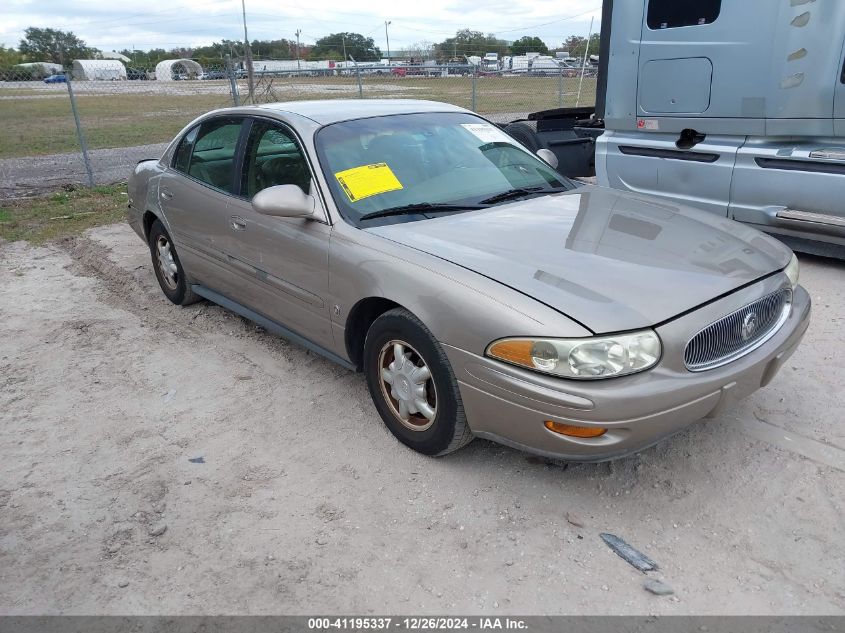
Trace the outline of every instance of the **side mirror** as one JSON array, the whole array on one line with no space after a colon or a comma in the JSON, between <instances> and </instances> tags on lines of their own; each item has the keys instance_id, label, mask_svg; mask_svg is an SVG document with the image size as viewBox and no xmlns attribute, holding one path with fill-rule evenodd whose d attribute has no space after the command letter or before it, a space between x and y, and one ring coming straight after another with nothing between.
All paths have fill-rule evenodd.
<instances>
[{"instance_id":1,"label":"side mirror","mask_svg":"<svg viewBox=\"0 0 845 633\"><path fill-rule=\"evenodd\" d=\"M264 215L276 217L311 217L315 209L315 201L313 197L306 194L299 186L290 184L267 187L255 195L252 200L252 206L255 211Z\"/></svg>"},{"instance_id":2,"label":"side mirror","mask_svg":"<svg viewBox=\"0 0 845 633\"><path fill-rule=\"evenodd\" d=\"M536 155L554 169L557 169L559 163L557 158L555 154L549 149L541 148L536 151Z\"/></svg>"}]
</instances>

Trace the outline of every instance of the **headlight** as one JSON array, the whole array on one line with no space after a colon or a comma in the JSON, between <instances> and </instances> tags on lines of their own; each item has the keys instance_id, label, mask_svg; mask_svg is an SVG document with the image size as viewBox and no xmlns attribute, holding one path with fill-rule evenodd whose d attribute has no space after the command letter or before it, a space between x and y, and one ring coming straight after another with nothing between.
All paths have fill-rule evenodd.
<instances>
[{"instance_id":1,"label":"headlight","mask_svg":"<svg viewBox=\"0 0 845 633\"><path fill-rule=\"evenodd\" d=\"M799 263L797 257L793 254L791 259L789 263L784 270L785 273L789 279L793 290L795 289L798 284L799 278Z\"/></svg>"},{"instance_id":2,"label":"headlight","mask_svg":"<svg viewBox=\"0 0 845 633\"><path fill-rule=\"evenodd\" d=\"M486 351L486 356L543 373L571 379L597 379L627 375L648 369L656 364L661 354L661 343L656 333L650 330L630 333L589 338L563 339L508 338L499 340L489 345Z\"/></svg>"}]
</instances>

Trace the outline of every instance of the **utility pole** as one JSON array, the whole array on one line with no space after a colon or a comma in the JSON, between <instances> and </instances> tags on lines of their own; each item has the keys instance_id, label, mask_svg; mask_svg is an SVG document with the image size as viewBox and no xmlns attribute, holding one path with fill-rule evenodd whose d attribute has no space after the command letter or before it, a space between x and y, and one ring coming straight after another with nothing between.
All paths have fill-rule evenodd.
<instances>
[{"instance_id":1,"label":"utility pole","mask_svg":"<svg viewBox=\"0 0 845 633\"><path fill-rule=\"evenodd\" d=\"M298 71L301 71L300 52L300 38L301 30L297 29L295 33L297 40L297 65Z\"/></svg>"},{"instance_id":2,"label":"utility pole","mask_svg":"<svg viewBox=\"0 0 845 633\"><path fill-rule=\"evenodd\" d=\"M254 103L254 69L251 49L248 37L247 28L245 6L245 0L242 0L242 8L244 32L245 56L245 61L247 66L248 78L248 91L250 102Z\"/></svg>"},{"instance_id":3,"label":"utility pole","mask_svg":"<svg viewBox=\"0 0 845 633\"><path fill-rule=\"evenodd\" d=\"M348 59L346 49L345 37L345 33L342 34L343 50L343 58L345 62Z\"/></svg>"},{"instance_id":4,"label":"utility pole","mask_svg":"<svg viewBox=\"0 0 845 633\"><path fill-rule=\"evenodd\" d=\"M390 51L388 31L388 26L393 22L391 21L385 21L385 33L386 37L387 55L388 66L390 66L391 61L390 60Z\"/></svg>"}]
</instances>

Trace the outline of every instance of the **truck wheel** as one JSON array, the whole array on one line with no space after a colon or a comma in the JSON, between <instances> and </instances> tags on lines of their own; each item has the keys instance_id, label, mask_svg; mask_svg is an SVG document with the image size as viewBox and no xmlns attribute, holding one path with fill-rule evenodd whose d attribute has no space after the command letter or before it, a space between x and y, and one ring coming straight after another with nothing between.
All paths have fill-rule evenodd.
<instances>
[{"instance_id":1,"label":"truck wheel","mask_svg":"<svg viewBox=\"0 0 845 633\"><path fill-rule=\"evenodd\" d=\"M522 144L533 153L542 148L542 146L534 130L529 125L519 122L508 124L503 130Z\"/></svg>"}]
</instances>

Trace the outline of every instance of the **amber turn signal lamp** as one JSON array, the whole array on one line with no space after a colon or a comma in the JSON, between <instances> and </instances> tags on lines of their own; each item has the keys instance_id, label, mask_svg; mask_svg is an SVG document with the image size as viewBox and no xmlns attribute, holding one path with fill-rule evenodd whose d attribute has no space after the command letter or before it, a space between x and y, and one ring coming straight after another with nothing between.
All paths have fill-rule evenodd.
<instances>
[{"instance_id":1,"label":"amber turn signal lamp","mask_svg":"<svg viewBox=\"0 0 845 633\"><path fill-rule=\"evenodd\" d=\"M531 351L532 352L533 341L529 340L505 340L494 343L488 350L488 354L498 359L531 368L534 367Z\"/></svg>"},{"instance_id":2,"label":"amber turn signal lamp","mask_svg":"<svg viewBox=\"0 0 845 633\"><path fill-rule=\"evenodd\" d=\"M600 427L586 427L559 423L547 419L544 423L546 428L556 433L572 437L585 438L597 437L606 433L608 429Z\"/></svg>"}]
</instances>

